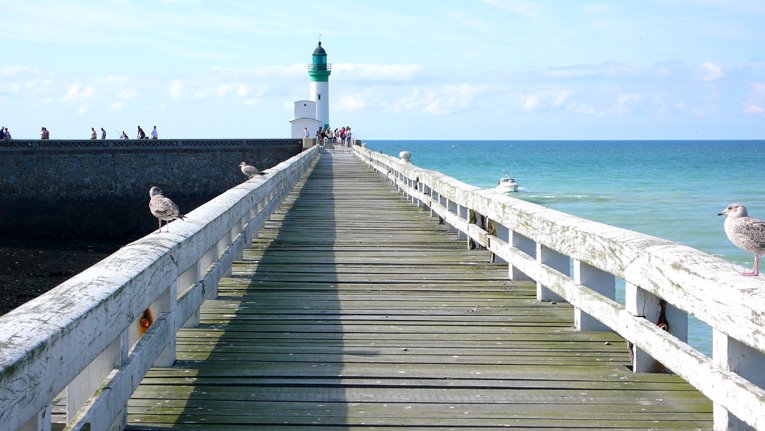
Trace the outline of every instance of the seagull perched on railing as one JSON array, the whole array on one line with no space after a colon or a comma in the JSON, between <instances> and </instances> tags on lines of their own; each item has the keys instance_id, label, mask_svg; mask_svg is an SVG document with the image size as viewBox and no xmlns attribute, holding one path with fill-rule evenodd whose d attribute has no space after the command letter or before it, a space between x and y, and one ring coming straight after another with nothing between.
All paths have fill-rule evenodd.
<instances>
[{"instance_id":1,"label":"seagull perched on railing","mask_svg":"<svg viewBox=\"0 0 765 431\"><path fill-rule=\"evenodd\" d=\"M759 257L765 253L765 221L749 217L747 211L746 207L738 203L732 203L717 215L727 215L724 225L725 232L732 243L743 250L750 252L754 254L754 262L752 271L741 273L744 275L750 275L755 276L759 274Z\"/></svg>"},{"instance_id":2,"label":"seagull perched on railing","mask_svg":"<svg viewBox=\"0 0 765 431\"><path fill-rule=\"evenodd\" d=\"M149 190L150 197L149 208L151 212L159 221L159 230L155 233L160 233L162 228L162 221L166 221L165 225L171 221L177 219L184 219L184 216L180 212L178 206L170 199L163 196L162 191L159 187L154 186Z\"/></svg>"},{"instance_id":3,"label":"seagull perched on railing","mask_svg":"<svg viewBox=\"0 0 765 431\"><path fill-rule=\"evenodd\" d=\"M253 166L249 165L245 162L244 161L239 164L242 173L248 176L248 181L249 181L256 175L265 175L265 173L260 171L256 168Z\"/></svg>"}]
</instances>

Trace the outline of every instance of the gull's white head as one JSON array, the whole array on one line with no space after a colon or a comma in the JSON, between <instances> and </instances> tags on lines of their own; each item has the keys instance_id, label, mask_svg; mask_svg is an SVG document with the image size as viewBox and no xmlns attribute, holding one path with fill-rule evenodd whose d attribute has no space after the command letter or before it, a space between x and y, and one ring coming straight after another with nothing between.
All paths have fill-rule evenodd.
<instances>
[{"instance_id":1,"label":"gull's white head","mask_svg":"<svg viewBox=\"0 0 765 431\"><path fill-rule=\"evenodd\" d=\"M152 186L149 193L150 197L158 195L162 195L162 192L160 188L156 186Z\"/></svg>"},{"instance_id":2,"label":"gull's white head","mask_svg":"<svg viewBox=\"0 0 765 431\"><path fill-rule=\"evenodd\" d=\"M745 206L739 203L732 203L726 207L722 212L718 213L718 215L726 215L729 217L737 218L738 217L747 217L748 215L747 210Z\"/></svg>"}]
</instances>

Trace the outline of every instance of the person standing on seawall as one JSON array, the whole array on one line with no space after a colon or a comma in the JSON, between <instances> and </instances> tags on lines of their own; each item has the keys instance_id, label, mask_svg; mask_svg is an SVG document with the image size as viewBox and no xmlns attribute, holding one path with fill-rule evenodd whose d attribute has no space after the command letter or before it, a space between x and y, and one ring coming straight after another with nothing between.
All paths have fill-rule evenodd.
<instances>
[{"instance_id":1,"label":"person standing on seawall","mask_svg":"<svg viewBox=\"0 0 765 431\"><path fill-rule=\"evenodd\" d=\"M157 126L154 126L153 131L152 129L151 135L152 139L158 139L158 135Z\"/></svg>"},{"instance_id":2,"label":"person standing on seawall","mask_svg":"<svg viewBox=\"0 0 765 431\"><path fill-rule=\"evenodd\" d=\"M42 127L41 129L41 133L40 133L42 141L43 140L48 140L49 138L49 132L46 127Z\"/></svg>"},{"instance_id":3,"label":"person standing on seawall","mask_svg":"<svg viewBox=\"0 0 765 431\"><path fill-rule=\"evenodd\" d=\"M91 132L90 139L92 140L96 140L97 138L97 134L94 128L91 128Z\"/></svg>"},{"instance_id":4,"label":"person standing on seawall","mask_svg":"<svg viewBox=\"0 0 765 431\"><path fill-rule=\"evenodd\" d=\"M107 135L105 130L103 127L99 130L101 130L101 139L104 140L106 139L106 135Z\"/></svg>"}]
</instances>

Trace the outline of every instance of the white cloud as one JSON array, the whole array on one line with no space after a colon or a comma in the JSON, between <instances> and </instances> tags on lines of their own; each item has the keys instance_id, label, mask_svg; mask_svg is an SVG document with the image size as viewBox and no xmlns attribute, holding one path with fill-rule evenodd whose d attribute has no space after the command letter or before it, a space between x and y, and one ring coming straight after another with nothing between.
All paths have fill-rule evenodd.
<instances>
[{"instance_id":1,"label":"white cloud","mask_svg":"<svg viewBox=\"0 0 765 431\"><path fill-rule=\"evenodd\" d=\"M753 82L749 84L750 89L750 93L747 101L742 108L742 112L748 114L760 115L765 114L765 83L759 82Z\"/></svg>"},{"instance_id":2,"label":"white cloud","mask_svg":"<svg viewBox=\"0 0 765 431\"><path fill-rule=\"evenodd\" d=\"M185 96L185 90L183 82L179 80L175 80L170 83L169 89L169 93L172 98L179 99Z\"/></svg>"},{"instance_id":3,"label":"white cloud","mask_svg":"<svg viewBox=\"0 0 765 431\"><path fill-rule=\"evenodd\" d=\"M752 90L754 98L755 97L765 97L765 83L757 82L753 82L749 85Z\"/></svg>"},{"instance_id":4,"label":"white cloud","mask_svg":"<svg viewBox=\"0 0 765 431\"><path fill-rule=\"evenodd\" d=\"M625 113L641 101L645 97L641 94L619 94L617 97L616 108L619 113Z\"/></svg>"},{"instance_id":5,"label":"white cloud","mask_svg":"<svg viewBox=\"0 0 765 431\"><path fill-rule=\"evenodd\" d=\"M126 89L122 89L117 92L116 97L122 100L130 100L136 98L138 94L137 90L133 88L124 88Z\"/></svg>"},{"instance_id":6,"label":"white cloud","mask_svg":"<svg viewBox=\"0 0 765 431\"><path fill-rule=\"evenodd\" d=\"M226 84L220 84L216 87L215 91L215 95L218 97L225 97L229 92L231 88L230 85Z\"/></svg>"},{"instance_id":7,"label":"white cloud","mask_svg":"<svg viewBox=\"0 0 765 431\"><path fill-rule=\"evenodd\" d=\"M125 107L125 103L123 102L115 102L109 107L109 111L118 111L124 108Z\"/></svg>"},{"instance_id":8,"label":"white cloud","mask_svg":"<svg viewBox=\"0 0 765 431\"><path fill-rule=\"evenodd\" d=\"M622 79L626 78L647 77L661 78L670 76L678 72L679 65L675 63L662 63L646 64L607 62L606 63L594 64L560 65L543 68L542 73L547 77L559 79L604 78Z\"/></svg>"},{"instance_id":9,"label":"white cloud","mask_svg":"<svg viewBox=\"0 0 765 431\"><path fill-rule=\"evenodd\" d=\"M480 85L464 83L456 85L443 85L439 87L412 87L410 94L399 98L393 101L388 107L395 112L419 112L431 114L445 114L472 109L471 104L478 95L487 91L489 87L484 85Z\"/></svg>"},{"instance_id":10,"label":"white cloud","mask_svg":"<svg viewBox=\"0 0 765 431\"><path fill-rule=\"evenodd\" d=\"M542 90L525 96L523 101L522 110L526 112L532 112L554 110L558 110L563 108L571 95L570 90L558 89L551 89L547 90Z\"/></svg>"},{"instance_id":11,"label":"white cloud","mask_svg":"<svg viewBox=\"0 0 765 431\"><path fill-rule=\"evenodd\" d=\"M592 14L600 14L614 10L614 5L610 3L592 3L584 5L583 10L585 13Z\"/></svg>"},{"instance_id":12,"label":"white cloud","mask_svg":"<svg viewBox=\"0 0 765 431\"><path fill-rule=\"evenodd\" d=\"M333 65L333 73L337 76L341 76L343 80L363 81L372 83L387 82L410 82L415 80L422 72L423 68L419 65L409 64L410 65L398 64L345 64L341 63Z\"/></svg>"},{"instance_id":13,"label":"white cloud","mask_svg":"<svg viewBox=\"0 0 765 431\"><path fill-rule=\"evenodd\" d=\"M501 9L510 13L526 17L533 18L541 15L542 5L537 2L522 0L481 0L484 4Z\"/></svg>"},{"instance_id":14,"label":"white cloud","mask_svg":"<svg viewBox=\"0 0 765 431\"><path fill-rule=\"evenodd\" d=\"M37 74L38 70L37 68L30 67L26 66L14 65L8 66L0 66L0 77L4 78L8 78L13 77L18 75L22 75Z\"/></svg>"},{"instance_id":15,"label":"white cloud","mask_svg":"<svg viewBox=\"0 0 765 431\"><path fill-rule=\"evenodd\" d=\"M706 62L701 65L700 70L701 75L703 80L709 82L718 80L724 77L725 73L724 69L720 66L714 63L710 62Z\"/></svg>"},{"instance_id":16,"label":"white cloud","mask_svg":"<svg viewBox=\"0 0 765 431\"><path fill-rule=\"evenodd\" d=\"M66 102L70 102L81 101L89 99L94 95L94 89L92 86L76 83L70 85L63 100Z\"/></svg>"},{"instance_id":17,"label":"white cloud","mask_svg":"<svg viewBox=\"0 0 765 431\"><path fill-rule=\"evenodd\" d=\"M342 112L354 112L363 110L367 107L367 103L363 96L359 94L352 94L354 95L342 96L339 100L333 107L338 110Z\"/></svg>"},{"instance_id":18,"label":"white cloud","mask_svg":"<svg viewBox=\"0 0 765 431\"><path fill-rule=\"evenodd\" d=\"M245 97L249 94L250 90L250 86L244 83L239 83L236 87L236 95L239 97Z\"/></svg>"}]
</instances>

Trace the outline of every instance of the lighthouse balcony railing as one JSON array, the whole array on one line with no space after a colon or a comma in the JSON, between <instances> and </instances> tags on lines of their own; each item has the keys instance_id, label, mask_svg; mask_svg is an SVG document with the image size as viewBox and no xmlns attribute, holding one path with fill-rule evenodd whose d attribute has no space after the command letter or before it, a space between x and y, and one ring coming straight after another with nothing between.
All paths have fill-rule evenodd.
<instances>
[{"instance_id":1,"label":"lighthouse balcony railing","mask_svg":"<svg viewBox=\"0 0 765 431\"><path fill-rule=\"evenodd\" d=\"M308 66L308 71L310 72L325 71L331 71L333 66L329 63L323 64L317 64L309 63Z\"/></svg>"},{"instance_id":2,"label":"lighthouse balcony railing","mask_svg":"<svg viewBox=\"0 0 765 431\"><path fill-rule=\"evenodd\" d=\"M354 146L355 154L389 181L403 197L437 217L471 247L485 247L495 258L495 262L507 264L509 279L536 282L538 301L568 301L574 308L574 324L578 330L613 330L629 341L633 356L633 372L671 371L685 379L713 402L715 429L765 429L765 301L765 277L747 277L739 274L742 268L698 250L663 239L591 221L508 196L492 189L479 189L435 171L418 168L404 159L400 159ZM713 337L711 358L687 344L689 313L712 328ZM624 304L616 301L617 278L624 281Z\"/></svg>"},{"instance_id":3,"label":"lighthouse balcony railing","mask_svg":"<svg viewBox=\"0 0 765 431\"><path fill-rule=\"evenodd\" d=\"M0 430L51 430L54 399L65 401L67 430L120 430L126 423L127 402L151 366L170 366L175 360L176 333L182 326L196 326L199 321L201 304L206 300L216 298L219 279L230 274L232 261L241 257L243 248L248 247L260 228L297 182L313 165L319 155L316 146L269 169L268 175L240 184L187 214L186 220L170 223L161 234L150 234L128 245L43 295L0 317Z\"/></svg>"}]
</instances>

